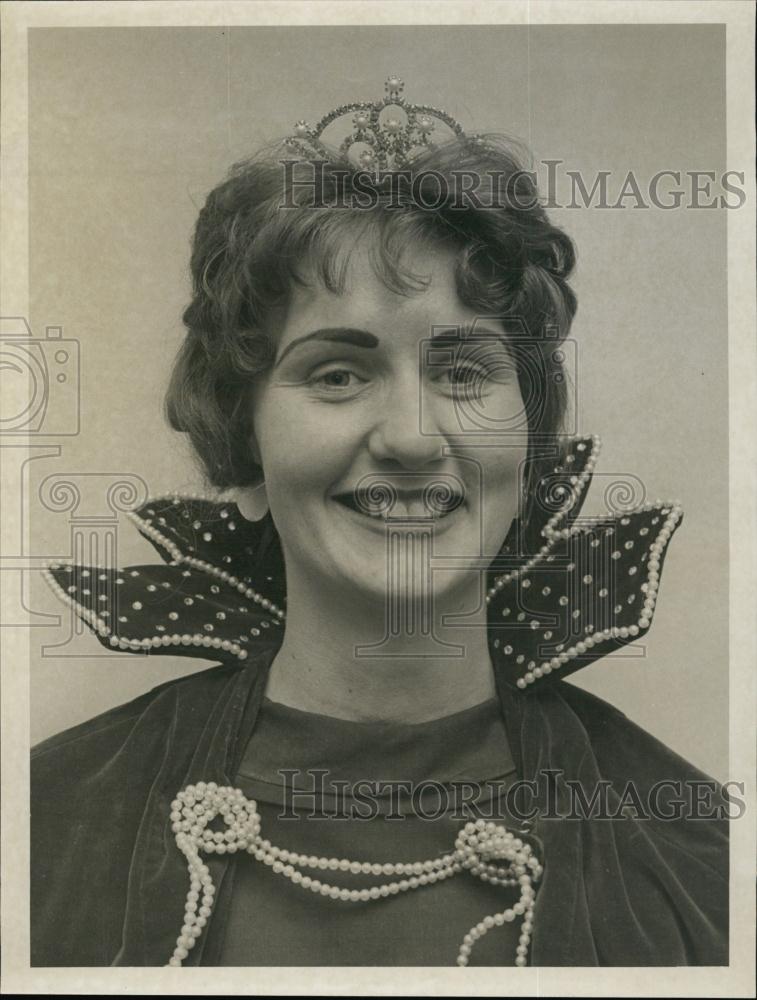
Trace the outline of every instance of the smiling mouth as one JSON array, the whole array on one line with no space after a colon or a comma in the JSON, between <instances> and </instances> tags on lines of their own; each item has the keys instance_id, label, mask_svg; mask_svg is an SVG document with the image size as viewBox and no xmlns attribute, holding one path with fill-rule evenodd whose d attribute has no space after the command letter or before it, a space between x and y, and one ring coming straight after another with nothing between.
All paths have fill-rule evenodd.
<instances>
[{"instance_id":1,"label":"smiling mouth","mask_svg":"<svg viewBox=\"0 0 757 1000\"><path fill-rule=\"evenodd\" d=\"M435 491L401 491L395 490L377 495L375 490L348 491L333 495L332 499L353 511L374 520L386 522L399 521L441 521L463 505L464 497L461 492L446 489Z\"/></svg>"}]
</instances>

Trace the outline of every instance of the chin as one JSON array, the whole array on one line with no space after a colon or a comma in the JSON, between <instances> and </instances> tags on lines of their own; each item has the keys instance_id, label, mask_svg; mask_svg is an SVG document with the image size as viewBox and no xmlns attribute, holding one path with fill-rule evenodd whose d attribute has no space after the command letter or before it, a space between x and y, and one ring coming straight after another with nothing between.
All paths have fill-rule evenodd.
<instances>
[{"instance_id":1,"label":"chin","mask_svg":"<svg viewBox=\"0 0 757 1000\"><path fill-rule=\"evenodd\" d=\"M459 544L448 547L436 543L431 549L429 537L408 533L401 536L388 553L388 540L380 539L376 545L363 547L359 555L355 550L333 554L329 575L337 590L345 593L345 600L367 601L376 606L416 608L418 614L429 614L431 601L437 606L447 605L454 600L458 605L468 595L474 603L478 602L482 588L477 554L466 555ZM432 553L438 557L454 557L456 565L454 570L431 570L429 560L433 561ZM321 576L326 568L322 563L318 568Z\"/></svg>"},{"instance_id":2,"label":"chin","mask_svg":"<svg viewBox=\"0 0 757 1000\"><path fill-rule=\"evenodd\" d=\"M453 600L467 604L478 601L483 588L481 562L482 554L490 540L482 529L480 508L464 503L439 517L397 518L378 518L332 501L326 509L313 510L312 515L302 512L299 528L309 525L311 531L291 548L300 550L300 556L307 554L307 573L311 587L328 589L348 604L352 601L424 607L432 600L447 605ZM435 558L454 561L444 570L431 570Z\"/></svg>"}]
</instances>

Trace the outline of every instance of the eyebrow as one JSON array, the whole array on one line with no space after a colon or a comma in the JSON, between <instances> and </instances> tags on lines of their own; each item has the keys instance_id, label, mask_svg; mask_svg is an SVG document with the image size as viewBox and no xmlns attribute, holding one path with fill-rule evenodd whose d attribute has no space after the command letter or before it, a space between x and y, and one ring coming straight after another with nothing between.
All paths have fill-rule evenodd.
<instances>
[{"instance_id":1,"label":"eyebrow","mask_svg":"<svg viewBox=\"0 0 757 1000\"><path fill-rule=\"evenodd\" d=\"M483 340L499 340L507 347L507 334L504 329L499 330L489 327L482 327L471 324L461 324L463 325L445 327L438 333L432 335L431 341L434 347L452 346L465 341L477 342L479 338Z\"/></svg>"},{"instance_id":2,"label":"eyebrow","mask_svg":"<svg viewBox=\"0 0 757 1000\"><path fill-rule=\"evenodd\" d=\"M315 340L343 343L368 349L376 349L379 344L379 339L373 334L364 330L347 327L337 327L333 328L322 328L291 341L283 350L274 364L275 369L292 350L303 343Z\"/></svg>"},{"instance_id":3,"label":"eyebrow","mask_svg":"<svg viewBox=\"0 0 757 1000\"><path fill-rule=\"evenodd\" d=\"M376 349L379 345L379 338L367 331L349 327L331 327L318 329L291 341L283 350L273 366L274 370L292 350L304 343L312 341L318 341L344 343L367 349ZM443 332L432 335L433 347L451 346L467 340L475 341L479 338L501 340L505 346L506 334L504 330L480 327L468 324L443 328Z\"/></svg>"}]
</instances>

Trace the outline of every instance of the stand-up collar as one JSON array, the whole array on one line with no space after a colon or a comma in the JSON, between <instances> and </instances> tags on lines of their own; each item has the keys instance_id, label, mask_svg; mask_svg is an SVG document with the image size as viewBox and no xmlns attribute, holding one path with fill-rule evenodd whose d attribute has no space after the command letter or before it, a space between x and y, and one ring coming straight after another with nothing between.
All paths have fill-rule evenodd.
<instances>
[{"instance_id":1,"label":"stand-up collar","mask_svg":"<svg viewBox=\"0 0 757 1000\"><path fill-rule=\"evenodd\" d=\"M577 670L628 643L647 630L652 620L667 543L683 517L678 503L647 503L630 510L616 509L598 517L581 517L580 511L593 474L599 443L597 438L573 438L551 474L543 477L537 487L535 513L527 525L515 523L487 575L489 649L499 685L525 693ZM244 661L252 652L281 644L285 619L286 583L280 546L270 516L259 522L246 521L233 502L189 496L168 496L150 500L129 515L165 562L119 568L52 564L46 574L55 591L68 602L108 648L143 654L183 655L226 662Z\"/></svg>"}]
</instances>

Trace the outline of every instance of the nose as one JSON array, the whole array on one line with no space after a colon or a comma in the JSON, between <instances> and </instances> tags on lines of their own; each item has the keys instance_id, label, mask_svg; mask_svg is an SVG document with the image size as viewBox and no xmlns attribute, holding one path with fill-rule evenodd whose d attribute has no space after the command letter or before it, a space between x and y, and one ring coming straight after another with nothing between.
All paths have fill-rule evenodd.
<instances>
[{"instance_id":1,"label":"nose","mask_svg":"<svg viewBox=\"0 0 757 1000\"><path fill-rule=\"evenodd\" d=\"M384 405L368 438L368 447L372 458L378 462L395 462L407 469L416 471L442 459L444 441L439 423L434 414L434 401L425 399L419 378L398 381L384 401Z\"/></svg>"}]
</instances>

